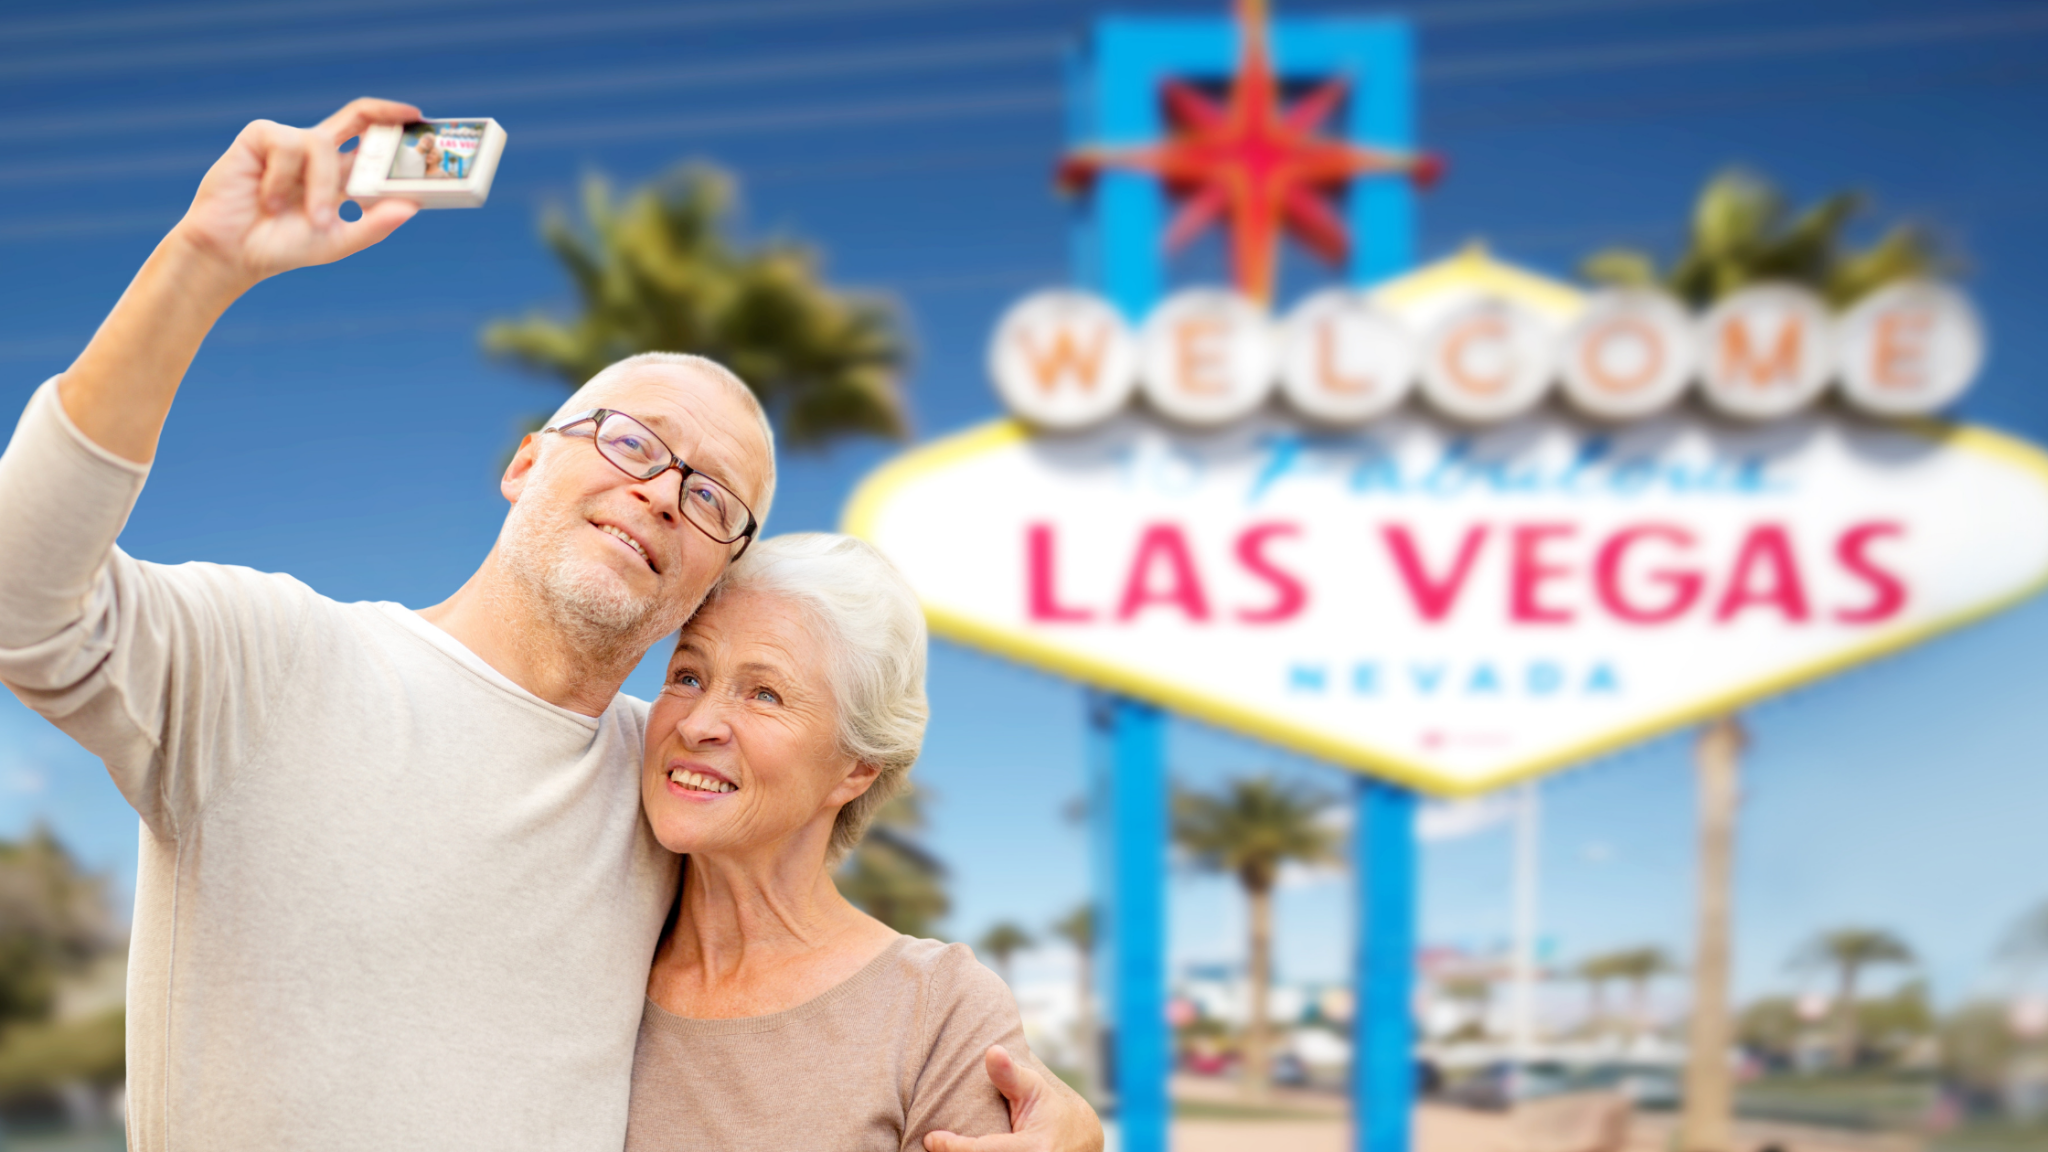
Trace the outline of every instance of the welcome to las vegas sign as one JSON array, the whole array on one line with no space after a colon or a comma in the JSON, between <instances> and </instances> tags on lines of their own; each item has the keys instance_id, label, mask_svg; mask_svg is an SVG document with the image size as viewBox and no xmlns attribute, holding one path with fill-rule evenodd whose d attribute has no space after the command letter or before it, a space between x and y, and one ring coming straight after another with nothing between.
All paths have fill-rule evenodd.
<instances>
[{"instance_id":1,"label":"welcome to las vegas sign","mask_svg":"<svg viewBox=\"0 0 2048 1152\"><path fill-rule=\"evenodd\" d=\"M1449 417L1414 399L1350 426L1310 420L1273 401L1212 428L1169 419L1136 402L1084 427L1058 432L1004 419L910 452L867 479L848 504L846 529L879 545L917 586L936 634L1430 791L1458 795L1565 766L1894 651L2018 601L2048 581L2048 458L2030 445L1985 429L1863 415L1811 394L1803 408L1763 422L1717 413L1695 396L1636 420L1599 422L1552 397L1491 424ZM1380 286L1371 299L1425 331L1440 317L1517 301L1564 332L1587 300L1569 286L1469 255Z\"/></svg>"}]
</instances>

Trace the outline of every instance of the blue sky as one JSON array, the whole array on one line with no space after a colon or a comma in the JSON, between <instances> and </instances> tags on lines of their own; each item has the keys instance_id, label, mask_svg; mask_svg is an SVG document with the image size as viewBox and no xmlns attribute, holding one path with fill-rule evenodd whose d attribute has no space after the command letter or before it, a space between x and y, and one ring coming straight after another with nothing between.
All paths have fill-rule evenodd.
<instances>
[{"instance_id":1,"label":"blue sky","mask_svg":"<svg viewBox=\"0 0 2048 1152\"><path fill-rule=\"evenodd\" d=\"M364 257L264 284L230 313L196 363L123 546L145 559L226 561L293 573L333 597L433 604L457 586L488 547L502 512L494 472L517 426L561 398L559 386L480 356L475 333L485 319L566 304L566 284L535 238L536 214L595 170L629 184L691 157L723 163L743 181L748 234L796 236L820 246L832 279L899 298L917 349L908 387L921 439L997 414L979 363L989 328L1005 304L1064 277L1068 210L1050 191L1050 165L1062 132L1060 55L1103 7L1080 0L786 0L550 5L522 0L310 0L300 4L100 3L0 14L0 85L12 112L0 131L0 408L11 414L74 354L239 124L260 115L303 125L362 92L414 99L435 115L495 115L514 138L486 210L429 213ZM1730 162L1755 165L1802 198L1853 185L1871 194L1875 217L1923 219L1954 247L1992 331L1992 363L1962 413L2038 440L2048 437L2044 196L2047 192L2048 7L1998 0L1904 3L1888 0L1449 0L1401 8L1419 24L1421 138L1452 166L1420 208L1425 256L1483 235L1505 256L1564 274L1588 250L1616 240L1670 247L1702 178ZM1917 651L1756 709L1740 862L1738 967L1744 994L1802 987L1785 961L1815 930L1852 923L1889 926L1913 943L1944 1000L1991 989L2000 933L2048 892L2044 838L2048 605L2036 603ZM1084 838L1059 813L1081 787L1081 701L1075 686L943 643L932 660L935 718L920 775L933 794L931 842L954 870L952 933L971 938L1000 916L1038 925L1085 897ZM1693 879L1689 739L1678 735L1560 776L1545 786L1544 928L1562 957L1639 941L1685 950ZM12 701L0 702L0 832L43 818L125 885L133 871L135 823L93 761ZM1425 850L1427 939L1485 947L1507 932L1508 844L1496 829ZM1345 970L1349 894L1342 876L1305 877L1280 902L1282 975L1328 980ZM850 485L895 448L857 442L785 459L775 530L831 528ZM1267 766L1343 791L1342 774L1193 724L1175 727L1174 767L1196 784ZM1199 961L1237 956L1242 916L1225 882L1186 875L1175 880L1174 955ZM1115 4L1120 13L1221 14L1220 0ZM1373 5L1299 0L1280 15L1371 14Z\"/></svg>"}]
</instances>

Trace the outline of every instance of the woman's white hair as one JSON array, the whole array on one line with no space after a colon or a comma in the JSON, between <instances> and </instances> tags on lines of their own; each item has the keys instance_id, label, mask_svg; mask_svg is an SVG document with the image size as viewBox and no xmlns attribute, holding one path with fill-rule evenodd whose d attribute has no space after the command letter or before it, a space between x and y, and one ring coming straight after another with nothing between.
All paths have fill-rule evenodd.
<instances>
[{"instance_id":1,"label":"woman's white hair","mask_svg":"<svg viewBox=\"0 0 2048 1152\"><path fill-rule=\"evenodd\" d=\"M870 788L840 809L832 833L826 864L835 865L857 845L880 808L904 789L909 769L918 757L929 711L926 696L927 629L919 600L899 571L874 547L854 537L825 533L789 533L755 543L729 568L706 602L732 592L753 591L800 604L825 648L841 751L880 771Z\"/></svg>"}]
</instances>

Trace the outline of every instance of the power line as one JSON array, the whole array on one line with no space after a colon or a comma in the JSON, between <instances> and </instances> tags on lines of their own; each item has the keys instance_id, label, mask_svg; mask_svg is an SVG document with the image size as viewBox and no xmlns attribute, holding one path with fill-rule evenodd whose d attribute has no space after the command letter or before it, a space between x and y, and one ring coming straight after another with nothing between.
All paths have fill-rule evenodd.
<instances>
[{"instance_id":1,"label":"power line","mask_svg":"<svg viewBox=\"0 0 2048 1152\"><path fill-rule=\"evenodd\" d=\"M2048 30L2048 10L2036 10L2020 14L1998 14L1977 18L1945 18L1725 37L1689 37L1683 40L1534 52L1517 52L1425 63L1418 73L1426 83L1456 83L1623 69L1709 60L1756 59L1820 51L1882 48L1897 45L1979 38L2001 34L2026 35Z\"/></svg>"},{"instance_id":2,"label":"power line","mask_svg":"<svg viewBox=\"0 0 2048 1152\"><path fill-rule=\"evenodd\" d=\"M731 61L669 65L497 83L450 85L409 90L401 95L421 105L466 103L470 105L569 96L677 91L717 86L873 74L899 75L955 71L981 64L1011 61L1052 63L1071 37L1060 35L1021 38L1007 35L974 40L943 40L870 51L808 53ZM240 122L258 115L273 119L316 119L334 110L349 94L335 87L321 93L246 97L231 102L121 110L59 116L25 116L0 125L0 142ZM1424 24L1461 24L1628 8L1716 5L1760 2L1756 0L1497 0L1426 11L1417 19ZM454 3L485 2L481 0L445 0Z\"/></svg>"},{"instance_id":3,"label":"power line","mask_svg":"<svg viewBox=\"0 0 2048 1152\"><path fill-rule=\"evenodd\" d=\"M210 339L213 343L252 344L334 338L412 330L433 330L474 325L488 318L472 310L446 310L306 321L295 324L227 328ZM851 277L848 286L876 291L940 291L1021 284L1055 284L1069 282L1070 270L1060 266L1039 263L979 269L956 269L876 279ZM1531 229L1484 233L1498 249L1523 251L1564 246L1582 246L1628 239L1676 238L1683 232L1683 221L1661 220L1626 223ZM91 333L87 329L74 337L46 336L0 341L0 362L69 358ZM2001 194L1949 209L1974 218L2038 204L2043 191L2039 186L2002 189ZM1419 239L1425 251L1448 251L1458 246L1471 230L1432 229Z\"/></svg>"},{"instance_id":4,"label":"power line","mask_svg":"<svg viewBox=\"0 0 2048 1152\"><path fill-rule=\"evenodd\" d=\"M831 178L844 180L869 176L891 176L909 172L958 171L1013 165L1034 165L1049 172L1046 148L1035 146L972 150L954 150L864 158L852 161L806 162L749 167L742 173L744 186L751 188ZM150 211L116 214L100 212L38 218L16 218L0 224L0 245L66 239L81 236L157 233L166 231L179 219L179 208L162 208ZM495 189L495 203L509 199L540 203L551 193L539 185L522 187L501 185Z\"/></svg>"},{"instance_id":5,"label":"power line","mask_svg":"<svg viewBox=\"0 0 2048 1152\"><path fill-rule=\"evenodd\" d=\"M813 53L725 63L620 70L502 83L433 87L404 94L409 101L424 106L462 102L474 108L510 100L681 90L799 78L841 77L874 73L897 74L953 71L1018 60L1050 62L1063 40L1005 38L974 41L943 41L861 53ZM299 96L279 100L254 98L195 106L133 109L59 117L22 117L12 123L0 123L0 141L165 128L247 118L258 113L270 119L325 116L342 102L334 93L317 97Z\"/></svg>"},{"instance_id":6,"label":"power line","mask_svg":"<svg viewBox=\"0 0 2048 1152\"><path fill-rule=\"evenodd\" d=\"M1826 84L1807 84L1770 87L1745 86L1733 91L1622 101L1610 99L1560 102L1553 104L1423 115L1430 134L1516 130L1547 124L1585 124L1646 119L1677 113L1713 111L1855 97L1903 95L1977 85L2000 86L2048 81L2048 63L2030 61L1999 66L1962 68L1924 74L1905 81L1885 77Z\"/></svg>"},{"instance_id":7,"label":"power line","mask_svg":"<svg viewBox=\"0 0 2048 1152\"><path fill-rule=\"evenodd\" d=\"M495 22L466 32L465 43L506 45L612 33L741 24L838 13L855 15L949 5L949 0L788 0L782 3L754 3L620 12ZM383 32L352 36L324 33L253 41L139 48L0 62L0 80L70 71L80 75L115 70L130 74L149 67L336 54L365 48L381 55L414 47ZM0 28L0 43L13 43L52 33L142 31L154 28L243 22L249 14L299 16L355 15L387 9L414 12L423 1L437 8L483 6L499 0L303 0L291 6L243 5L145 11L114 16L22 22ZM1422 28L1471 26L1618 12L1755 4L1763 0L1483 0L1425 9L1410 15L1410 22ZM1020 0L974 0L983 7L1008 6Z\"/></svg>"},{"instance_id":8,"label":"power line","mask_svg":"<svg viewBox=\"0 0 2048 1152\"><path fill-rule=\"evenodd\" d=\"M465 48L536 41L554 43L578 38L838 16L854 16L959 6L963 0L748 0L744 3L689 7L675 5L618 12L559 14L477 22L462 33ZM311 56L330 58L356 52L373 52L381 58L402 52L445 52L445 43L434 38L397 36L389 26L353 32L328 32L228 42L207 41L181 45L159 45L64 55L45 54L0 63L0 80L17 80L60 75L88 75L119 72L129 76L142 69L224 64L251 60L274 61ZM1016 6L1038 0L974 0L977 8Z\"/></svg>"},{"instance_id":9,"label":"power line","mask_svg":"<svg viewBox=\"0 0 2048 1152\"><path fill-rule=\"evenodd\" d=\"M1600 49L1479 56L1427 65L1420 72L1426 83L1455 84L1510 74L1531 75L1625 69L1686 61L1776 57L1841 50L1866 50L1937 39L1953 40L2001 35L2024 35L2048 31L2048 10L2018 16L1968 21L1911 21L1764 36L1648 42ZM939 103L926 99L897 100L869 106L809 105L722 117L653 118L619 126L619 134L646 137L711 135L856 123L876 123L902 119L936 120L968 117L991 111L1011 112L1058 105L1060 92L1049 86L1043 89L1015 90L994 95L986 106L962 99ZM574 128L528 130L525 138L547 143L567 142Z\"/></svg>"},{"instance_id":10,"label":"power line","mask_svg":"<svg viewBox=\"0 0 2048 1152\"><path fill-rule=\"evenodd\" d=\"M635 121L574 121L519 132L520 149L574 146L608 140L687 137L710 138L740 134L886 123L934 122L1057 109L1062 95L1055 87L1033 87L941 102L920 98L793 107L707 116ZM191 150L150 156L105 156L0 169L0 187L60 184L86 180L200 170L212 164L218 152Z\"/></svg>"},{"instance_id":11,"label":"power line","mask_svg":"<svg viewBox=\"0 0 2048 1152\"><path fill-rule=\"evenodd\" d=\"M519 0L297 0L288 6L270 2L177 7L162 5L121 12L15 21L0 25L0 42L18 45L37 38L82 34L102 38L112 35L224 24L240 27L259 21L292 21L329 16L356 18L383 11L401 11L412 17L443 9L502 5Z\"/></svg>"},{"instance_id":12,"label":"power line","mask_svg":"<svg viewBox=\"0 0 2048 1152\"><path fill-rule=\"evenodd\" d=\"M1500 111L1453 112L1427 118L1432 131L1450 133L1520 129L1542 124L1611 122L1679 113L1882 95L1894 96L1966 86L2022 84L2048 80L2048 64L2032 63L2005 67L1953 69L1902 83L1890 79L1864 80L1824 85L1793 85L1623 103L1610 100L1578 101ZM871 156L848 161L801 162L748 167L743 174L746 185L754 187L828 178L832 179L1050 163L1045 147L1035 145ZM162 231L177 219L175 210L114 215L98 213L0 223L0 244L99 234ZM185 168L208 160L194 152L169 159ZM875 116L884 110L870 107L864 114Z\"/></svg>"},{"instance_id":13,"label":"power line","mask_svg":"<svg viewBox=\"0 0 2048 1152\"><path fill-rule=\"evenodd\" d=\"M538 146L567 145L610 139L640 139L674 137L712 137L791 128L836 127L861 124L937 121L1058 108L1063 95L1057 88L1035 87L936 101L926 96L855 104L810 105L708 116L627 121L609 120L600 124L575 124L525 131L523 139Z\"/></svg>"},{"instance_id":14,"label":"power line","mask_svg":"<svg viewBox=\"0 0 2048 1152\"><path fill-rule=\"evenodd\" d=\"M0 243L41 241L93 235L167 231L179 218L180 210L173 208L145 212L114 214L103 212L64 217L48 217L40 219L13 219L0 224Z\"/></svg>"},{"instance_id":15,"label":"power line","mask_svg":"<svg viewBox=\"0 0 2048 1152\"><path fill-rule=\"evenodd\" d=\"M340 315L286 323L272 321L224 324L207 338L210 345L257 345L355 337L405 331L442 331L456 327L472 329L486 317L474 309L413 310L383 315ZM74 357L91 336L89 329L78 337L49 336L0 341L0 362Z\"/></svg>"},{"instance_id":16,"label":"power line","mask_svg":"<svg viewBox=\"0 0 2048 1152\"><path fill-rule=\"evenodd\" d=\"M1688 7L1715 7L1743 3L1755 3L1761 0L1479 0L1475 2L1421 8L1406 14L1411 23L1421 27L1452 27L1597 14L1616 11L1634 13L1647 10Z\"/></svg>"},{"instance_id":17,"label":"power line","mask_svg":"<svg viewBox=\"0 0 2048 1152\"><path fill-rule=\"evenodd\" d=\"M1649 42L1587 50L1493 55L1440 61L1421 70L1425 83L1454 84L1513 75L1575 74L1711 59L1719 61L1889 47L1903 43L2033 34L2048 30L2048 10L2021 15L1962 21L1909 21L1734 38ZM522 148L572 145L607 138L709 137L889 123L935 122L1031 112L1058 106L1063 94L1050 84L1042 88L1017 89L966 99L905 98L859 104L805 104L725 115L670 117L595 125L586 120L522 130ZM0 171L0 186L23 186L202 169L218 154L194 151L146 156L117 156L27 165Z\"/></svg>"},{"instance_id":18,"label":"power line","mask_svg":"<svg viewBox=\"0 0 2048 1152\"><path fill-rule=\"evenodd\" d=\"M332 17L355 19L385 11L399 11L413 17L441 10L520 6L537 0L297 0L289 5L281 5L267 2L182 6L159 5L122 12L23 20L0 24L0 43L19 45L38 39L80 34L102 39L116 35L223 26L242 28L258 22L281 23L305 22ZM1588 14L1623 9L1634 11L1652 8L1716 6L1734 3L1756 3L1762 0L1482 0L1470 3L1426 7L1409 16L1418 25L1447 27Z\"/></svg>"}]
</instances>

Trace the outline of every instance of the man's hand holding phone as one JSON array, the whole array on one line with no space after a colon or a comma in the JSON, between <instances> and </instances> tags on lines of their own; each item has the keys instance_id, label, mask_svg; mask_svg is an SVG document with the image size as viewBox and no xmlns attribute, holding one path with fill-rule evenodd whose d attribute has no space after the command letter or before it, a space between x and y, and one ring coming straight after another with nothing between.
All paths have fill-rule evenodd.
<instances>
[{"instance_id":1,"label":"man's hand holding phone","mask_svg":"<svg viewBox=\"0 0 2048 1152\"><path fill-rule=\"evenodd\" d=\"M421 119L420 110L409 104L364 97L353 101L312 129L299 129L261 120L249 124L205 176L188 211L172 233L174 239L216 264L236 295L266 278L296 268L333 262L380 242L418 211L418 206L402 199L379 199L355 222L341 220L339 210L358 151L341 153L341 146L373 125L400 125Z\"/></svg>"},{"instance_id":2,"label":"man's hand holding phone","mask_svg":"<svg viewBox=\"0 0 2048 1152\"><path fill-rule=\"evenodd\" d=\"M89 440L125 460L150 462L175 393L208 331L234 301L261 280L292 269L335 261L380 242L419 210L416 204L400 199L379 200L353 223L341 220L339 209L356 153L341 153L340 146L371 128L419 120L420 110L408 104L367 98L354 101L312 129L295 129L264 120L250 124L206 174L185 216L155 249L79 357L62 375L58 392L66 413Z\"/></svg>"}]
</instances>

